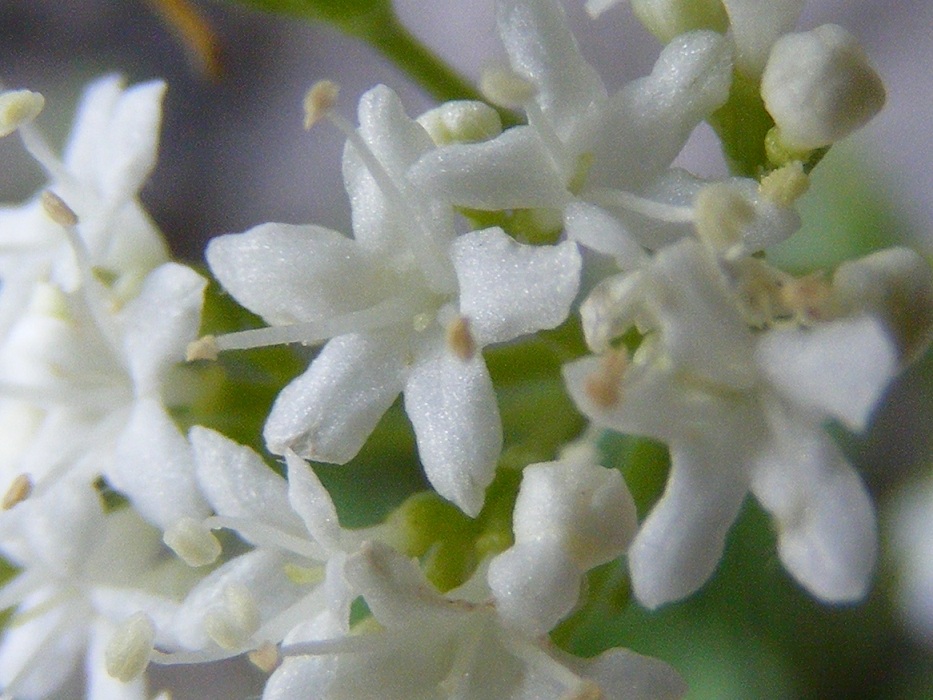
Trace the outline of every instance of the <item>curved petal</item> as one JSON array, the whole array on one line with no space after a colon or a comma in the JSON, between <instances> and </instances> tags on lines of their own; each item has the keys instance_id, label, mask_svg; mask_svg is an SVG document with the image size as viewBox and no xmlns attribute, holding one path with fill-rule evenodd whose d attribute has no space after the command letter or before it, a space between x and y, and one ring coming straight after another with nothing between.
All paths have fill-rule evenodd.
<instances>
[{"instance_id":1,"label":"curved petal","mask_svg":"<svg viewBox=\"0 0 933 700\"><path fill-rule=\"evenodd\" d=\"M354 457L402 388L407 372L405 361L406 344L398 334L389 332L340 335L328 342L306 371L283 389L276 400L264 428L264 437L270 452L282 455L288 447L305 459L341 464Z\"/></svg>"},{"instance_id":2,"label":"curved petal","mask_svg":"<svg viewBox=\"0 0 933 700\"><path fill-rule=\"evenodd\" d=\"M561 208L570 196L563 176L534 129L526 126L518 126L507 130L495 139L476 144L452 145L429 152L414 165L410 174L411 179L424 191L458 206L494 211L516 208Z\"/></svg>"},{"instance_id":3,"label":"curved petal","mask_svg":"<svg viewBox=\"0 0 933 700\"><path fill-rule=\"evenodd\" d=\"M584 59L570 30L562 7L557 0L539 0L532 2L521 0L503 0L498 3L498 29L514 70L531 80L538 89L536 100L558 134L565 136L591 104L603 101L607 96L606 90L598 74Z\"/></svg>"},{"instance_id":4,"label":"curved petal","mask_svg":"<svg viewBox=\"0 0 933 700\"><path fill-rule=\"evenodd\" d=\"M236 443L217 432L196 425L189 434L195 458L197 479L207 500L217 514L230 517L240 517L268 524L287 533L302 537L305 531L301 521L292 511L288 497L288 485L285 480L273 471L252 449Z\"/></svg>"},{"instance_id":5,"label":"curved petal","mask_svg":"<svg viewBox=\"0 0 933 700\"><path fill-rule=\"evenodd\" d=\"M158 401L151 399L140 399L133 407L126 425L117 442L114 464L105 472L106 479L118 490L125 494L143 517L164 530L183 517L204 518L210 510L200 494L195 474L194 460L189 444Z\"/></svg>"},{"instance_id":6,"label":"curved petal","mask_svg":"<svg viewBox=\"0 0 933 700\"><path fill-rule=\"evenodd\" d=\"M379 268L354 241L335 231L315 226L304 226L270 223L258 226L242 234L229 234L212 239L207 247L206 257L212 272L228 292L242 305L261 316L271 325L282 325L317 320L369 307L385 298L385 271Z\"/></svg>"},{"instance_id":7,"label":"curved petal","mask_svg":"<svg viewBox=\"0 0 933 700\"><path fill-rule=\"evenodd\" d=\"M137 395L145 395L151 392L158 392L161 379L172 365L184 361L186 347L197 335L200 325L202 304L207 281L192 269L175 263L165 263L147 276L137 297L127 304L120 316L124 326L124 346Z\"/></svg>"},{"instance_id":8,"label":"curved petal","mask_svg":"<svg viewBox=\"0 0 933 700\"><path fill-rule=\"evenodd\" d=\"M776 391L817 416L833 416L853 430L864 430L874 409L898 371L898 351L884 325L871 315L820 324L812 328L785 330L773 330L763 335L756 352L756 358L761 370Z\"/></svg>"},{"instance_id":9,"label":"curved petal","mask_svg":"<svg viewBox=\"0 0 933 700\"><path fill-rule=\"evenodd\" d=\"M602 208L582 201L569 203L564 212L564 224L566 237L589 249L599 253L612 256L621 270L626 271L636 269L648 260L645 252L630 230L617 218L611 215Z\"/></svg>"},{"instance_id":10,"label":"curved petal","mask_svg":"<svg viewBox=\"0 0 933 700\"><path fill-rule=\"evenodd\" d=\"M772 425L772 441L756 461L752 489L757 499L778 521L778 549L781 560L789 572L812 594L827 602L860 600L866 594L877 557L877 530L872 502L862 481L819 425L795 420L778 403L772 403L769 415Z\"/></svg>"},{"instance_id":11,"label":"curved petal","mask_svg":"<svg viewBox=\"0 0 933 700\"><path fill-rule=\"evenodd\" d=\"M738 68L749 76L755 78L761 75L770 53L771 47L780 36L794 28L804 4L804 0L770 0L764 3L753 0L722 0L729 18L731 31L736 47L736 63Z\"/></svg>"},{"instance_id":12,"label":"curved petal","mask_svg":"<svg viewBox=\"0 0 933 700\"><path fill-rule=\"evenodd\" d=\"M738 514L748 488L744 474L748 457L728 444L732 437L723 437L719 443L708 444L700 440L670 446L671 456L671 471L664 494L645 521L630 548L628 556L635 596L646 607L653 609L665 603L683 598L698 589L713 573L721 557L727 533Z\"/></svg>"},{"instance_id":13,"label":"curved petal","mask_svg":"<svg viewBox=\"0 0 933 700\"><path fill-rule=\"evenodd\" d=\"M439 347L417 362L412 369L404 389L405 409L413 425L419 454L428 479L438 493L458 506L468 515L475 517L482 508L486 488L492 481L502 445L502 428L495 394L489 374L481 355L477 353L467 362L447 351L438 342Z\"/></svg>"},{"instance_id":14,"label":"curved petal","mask_svg":"<svg viewBox=\"0 0 933 700\"><path fill-rule=\"evenodd\" d=\"M575 244L567 242L554 246L535 246L519 244L499 228L471 232L459 237L453 245L451 253L460 285L459 312L470 321L470 329L479 345L507 341L538 330L554 328L565 320L578 289L582 260Z\"/></svg>"},{"instance_id":15,"label":"curved petal","mask_svg":"<svg viewBox=\"0 0 933 700\"><path fill-rule=\"evenodd\" d=\"M566 658L565 663L582 675L596 681L607 700L680 700L687 692L688 686L675 670L669 665L661 660L641 655L626 649L613 648L592 659Z\"/></svg>"},{"instance_id":16,"label":"curved petal","mask_svg":"<svg viewBox=\"0 0 933 700\"><path fill-rule=\"evenodd\" d=\"M309 464L292 452L288 450L285 455L288 468L288 497L291 507L303 520L308 533L318 542L331 551L338 549L341 536L341 531L336 509L329 494Z\"/></svg>"}]
</instances>

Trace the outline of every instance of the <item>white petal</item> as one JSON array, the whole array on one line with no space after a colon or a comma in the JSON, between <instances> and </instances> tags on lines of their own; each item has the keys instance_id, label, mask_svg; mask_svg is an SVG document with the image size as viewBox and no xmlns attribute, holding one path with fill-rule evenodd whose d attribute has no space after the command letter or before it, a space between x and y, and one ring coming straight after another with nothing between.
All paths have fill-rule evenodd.
<instances>
[{"instance_id":1,"label":"white petal","mask_svg":"<svg viewBox=\"0 0 933 700\"><path fill-rule=\"evenodd\" d=\"M271 452L281 454L289 447L306 459L342 464L354 457L402 388L407 371L404 361L405 346L396 334L386 332L342 335L329 341L307 370L283 389L276 400L264 429L264 437Z\"/></svg>"},{"instance_id":2,"label":"white petal","mask_svg":"<svg viewBox=\"0 0 933 700\"><path fill-rule=\"evenodd\" d=\"M227 291L242 305L261 316L271 325L282 325L325 318L372 306L385 298L385 274L354 241L337 232L314 226L300 226L272 223L260 225L242 234L230 234L215 238L207 245L206 256L211 270Z\"/></svg>"},{"instance_id":3,"label":"white petal","mask_svg":"<svg viewBox=\"0 0 933 700\"><path fill-rule=\"evenodd\" d=\"M117 202L133 195L140 187L155 163L161 119L161 102L167 85L160 81L145 82L122 91L122 81L114 76L108 76L90 85L86 92L75 123L75 127L64 157L70 171L91 181L108 202Z\"/></svg>"},{"instance_id":4,"label":"white petal","mask_svg":"<svg viewBox=\"0 0 933 700\"><path fill-rule=\"evenodd\" d=\"M523 543L538 539L547 539L559 542L580 569L585 571L622 555L635 533L637 525L635 505L619 471L582 461L563 460L530 465L523 470L522 481L513 514L513 527L516 543Z\"/></svg>"},{"instance_id":5,"label":"white petal","mask_svg":"<svg viewBox=\"0 0 933 700\"><path fill-rule=\"evenodd\" d=\"M880 321L869 315L821 324L809 329L773 330L762 336L755 356L761 370L778 392L801 406L803 410L837 418L853 430L864 430L876 405L898 371L898 352L889 334Z\"/></svg>"},{"instance_id":6,"label":"white petal","mask_svg":"<svg viewBox=\"0 0 933 700\"><path fill-rule=\"evenodd\" d=\"M579 598L583 573L566 553L561 543L550 539L546 539L517 544L493 558L488 567L488 582L496 603L496 608L506 623L533 637L545 634L553 628L572 611Z\"/></svg>"},{"instance_id":7,"label":"white petal","mask_svg":"<svg viewBox=\"0 0 933 700\"><path fill-rule=\"evenodd\" d=\"M114 464L105 474L112 485L127 496L142 516L162 529L166 529L182 517L204 518L208 513L207 504L201 496L195 475L194 459L190 446L159 402L151 399L140 399L133 407L125 428L118 439Z\"/></svg>"},{"instance_id":8,"label":"white petal","mask_svg":"<svg viewBox=\"0 0 933 700\"><path fill-rule=\"evenodd\" d=\"M790 573L815 596L828 602L860 600L867 592L877 556L877 535L873 505L862 481L820 426L789 415L775 403L769 413L772 423L773 438L768 448L757 460L752 485L755 496L778 521L778 547L780 558Z\"/></svg>"},{"instance_id":9,"label":"white petal","mask_svg":"<svg viewBox=\"0 0 933 700\"><path fill-rule=\"evenodd\" d=\"M584 59L570 30L561 5L557 0L538 0L534 2L519 0L505 0L498 3L498 27L501 38L509 55L513 69L531 80L539 88L535 98L559 135L566 135L589 106L606 99L606 91L597 73Z\"/></svg>"},{"instance_id":10,"label":"white petal","mask_svg":"<svg viewBox=\"0 0 933 700\"><path fill-rule=\"evenodd\" d=\"M626 226L617 218L609 215L604 209L585 202L572 202L565 208L564 215L565 233L569 239L599 253L612 256L622 271L632 270L642 265L647 259L644 250Z\"/></svg>"},{"instance_id":11,"label":"white petal","mask_svg":"<svg viewBox=\"0 0 933 700\"><path fill-rule=\"evenodd\" d=\"M698 589L713 573L721 557L727 532L736 518L748 488L744 475L746 455L730 447L731 436L727 433L720 439L723 445L699 442L671 446L671 471L664 494L652 510L629 549L629 561L635 597L646 607L653 609L665 603L683 598Z\"/></svg>"},{"instance_id":12,"label":"white petal","mask_svg":"<svg viewBox=\"0 0 933 700\"><path fill-rule=\"evenodd\" d=\"M428 479L438 493L454 503L470 516L476 516L482 507L486 488L492 481L502 444L502 429L495 394L489 374L481 355L477 354L465 362L442 347L432 351L412 368L404 390L405 408L414 428L419 454Z\"/></svg>"},{"instance_id":13,"label":"white petal","mask_svg":"<svg viewBox=\"0 0 933 700\"><path fill-rule=\"evenodd\" d=\"M548 153L535 130L530 127L519 126L509 129L495 139L477 144L455 145L439 148L425 155L412 169L410 177L426 193L446 200L455 205L484 210L500 210L516 208L561 208L569 197L564 176Z\"/></svg>"},{"instance_id":14,"label":"white petal","mask_svg":"<svg viewBox=\"0 0 933 700\"><path fill-rule=\"evenodd\" d=\"M569 665L583 675L596 681L607 700L678 700L686 694L688 686L675 670L663 661L638 654L628 649L611 649L592 659L581 659L567 660Z\"/></svg>"},{"instance_id":15,"label":"white petal","mask_svg":"<svg viewBox=\"0 0 933 700\"><path fill-rule=\"evenodd\" d=\"M535 246L519 244L499 228L471 232L461 236L453 244L451 253L460 284L459 312L469 320L470 329L479 345L506 341L537 330L554 328L565 320L577 292L582 261L575 244L567 242L554 246Z\"/></svg>"},{"instance_id":16,"label":"white petal","mask_svg":"<svg viewBox=\"0 0 933 700\"><path fill-rule=\"evenodd\" d=\"M145 394L159 389L160 380L172 365L184 361L186 347L197 335L200 324L204 292L207 282L202 276L185 266L174 263L166 263L155 270L147 277L138 296L125 307L121 315L124 325L124 345L137 394Z\"/></svg>"},{"instance_id":17,"label":"white petal","mask_svg":"<svg viewBox=\"0 0 933 700\"><path fill-rule=\"evenodd\" d=\"M301 520L292 512L287 493L289 484L277 474L250 448L240 445L212 430L196 426L189 433L196 463L197 478L206 499L217 514L230 517L238 517L261 521L292 535L301 536L305 533Z\"/></svg>"},{"instance_id":18,"label":"white petal","mask_svg":"<svg viewBox=\"0 0 933 700\"><path fill-rule=\"evenodd\" d=\"M288 496L292 509L302 518L309 534L327 549L336 550L339 546L341 532L336 509L330 496L309 464L290 451L285 454L288 470Z\"/></svg>"},{"instance_id":19,"label":"white petal","mask_svg":"<svg viewBox=\"0 0 933 700\"><path fill-rule=\"evenodd\" d=\"M694 128L726 100L731 83L731 54L728 43L723 37L713 32L697 31L678 36L665 47L649 76L633 81L614 97L606 109L605 120L591 137L588 149L596 156L587 182L631 191L639 191L663 173L680 152Z\"/></svg>"},{"instance_id":20,"label":"white petal","mask_svg":"<svg viewBox=\"0 0 933 700\"><path fill-rule=\"evenodd\" d=\"M722 0L729 18L731 31L736 47L736 66L749 77L757 78L764 69L772 46L777 39L794 27L804 4L804 0L770 0L764 3L754 0Z\"/></svg>"}]
</instances>

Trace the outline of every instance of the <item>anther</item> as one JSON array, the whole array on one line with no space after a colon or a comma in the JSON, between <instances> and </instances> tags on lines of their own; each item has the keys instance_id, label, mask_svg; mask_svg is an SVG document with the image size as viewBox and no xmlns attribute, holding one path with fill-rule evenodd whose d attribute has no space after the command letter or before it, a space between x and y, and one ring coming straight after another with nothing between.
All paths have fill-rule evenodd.
<instances>
[{"instance_id":1,"label":"anther","mask_svg":"<svg viewBox=\"0 0 933 700\"><path fill-rule=\"evenodd\" d=\"M483 72L480 81L480 90L484 97L495 105L511 109L522 107L532 100L537 93L537 89L534 84L511 69L505 68L491 68Z\"/></svg>"},{"instance_id":2,"label":"anther","mask_svg":"<svg viewBox=\"0 0 933 700\"><path fill-rule=\"evenodd\" d=\"M155 633L154 623L148 615L138 612L125 621L111 637L105 649L104 656L106 670L110 676L124 683L128 683L141 675L147 667L154 647Z\"/></svg>"},{"instance_id":3,"label":"anther","mask_svg":"<svg viewBox=\"0 0 933 700\"><path fill-rule=\"evenodd\" d=\"M163 542L187 564L193 567L198 567L213 563L219 556L222 550L220 543L209 528L201 522L193 518L185 517L175 522L163 535Z\"/></svg>"},{"instance_id":4,"label":"anther","mask_svg":"<svg viewBox=\"0 0 933 700\"><path fill-rule=\"evenodd\" d=\"M33 485L31 478L26 474L20 474L13 479L10 486L0 502L0 506L4 510L9 510L29 497L32 491Z\"/></svg>"},{"instance_id":5,"label":"anther","mask_svg":"<svg viewBox=\"0 0 933 700\"><path fill-rule=\"evenodd\" d=\"M629 356L625 348L612 350L604 354L601 359L600 367L586 378L584 388L587 395L599 409L609 409L618 404L621 397L621 381L630 364Z\"/></svg>"},{"instance_id":6,"label":"anther","mask_svg":"<svg viewBox=\"0 0 933 700\"><path fill-rule=\"evenodd\" d=\"M186 349L186 361L190 362L198 360L215 360L218 358L219 348L215 336L211 335L206 335L198 339L189 343Z\"/></svg>"},{"instance_id":7,"label":"anther","mask_svg":"<svg viewBox=\"0 0 933 700\"><path fill-rule=\"evenodd\" d=\"M718 254L723 254L727 257L741 244L744 229L755 220L755 208L738 192L734 188L724 184L718 183L702 188L695 199L695 227L698 238Z\"/></svg>"},{"instance_id":8,"label":"anther","mask_svg":"<svg viewBox=\"0 0 933 700\"><path fill-rule=\"evenodd\" d=\"M338 84L329 80L323 80L314 84L307 92L303 102L304 114L304 129L310 129L331 111L336 103L339 90Z\"/></svg>"},{"instance_id":9,"label":"anther","mask_svg":"<svg viewBox=\"0 0 933 700\"><path fill-rule=\"evenodd\" d=\"M594 682L588 679L584 679L575 687L561 696L560 700L604 700L605 696L601 688Z\"/></svg>"},{"instance_id":10,"label":"anther","mask_svg":"<svg viewBox=\"0 0 933 700\"><path fill-rule=\"evenodd\" d=\"M276 670L281 663L282 659L278 646L270 642L265 642L259 647L251 652L247 655L250 662L259 669L267 673L271 673Z\"/></svg>"},{"instance_id":11,"label":"anther","mask_svg":"<svg viewBox=\"0 0 933 700\"><path fill-rule=\"evenodd\" d=\"M47 190L42 192L40 199L44 212L56 223L66 228L72 228L78 224L78 218L76 214L61 197L51 191Z\"/></svg>"},{"instance_id":12,"label":"anther","mask_svg":"<svg viewBox=\"0 0 933 700\"><path fill-rule=\"evenodd\" d=\"M461 360L465 362L473 358L477 349L475 340L470 330L469 321L466 317L459 316L448 325L446 332L446 343L448 348Z\"/></svg>"},{"instance_id":13,"label":"anther","mask_svg":"<svg viewBox=\"0 0 933 700\"><path fill-rule=\"evenodd\" d=\"M822 271L818 271L812 274L788 282L782 285L778 293L780 301L788 308L792 310L800 323L809 324L822 320L827 320L832 317L834 297L832 287Z\"/></svg>"},{"instance_id":14,"label":"anther","mask_svg":"<svg viewBox=\"0 0 933 700\"><path fill-rule=\"evenodd\" d=\"M0 137L8 135L20 127L33 121L41 111L44 105L44 98L41 94L27 90L13 90L0 93Z\"/></svg>"},{"instance_id":15,"label":"anther","mask_svg":"<svg viewBox=\"0 0 933 700\"><path fill-rule=\"evenodd\" d=\"M771 172L762 179L759 186L759 193L766 199L779 206L790 206L806 193L810 185L809 177L805 174L802 162L795 160Z\"/></svg>"}]
</instances>

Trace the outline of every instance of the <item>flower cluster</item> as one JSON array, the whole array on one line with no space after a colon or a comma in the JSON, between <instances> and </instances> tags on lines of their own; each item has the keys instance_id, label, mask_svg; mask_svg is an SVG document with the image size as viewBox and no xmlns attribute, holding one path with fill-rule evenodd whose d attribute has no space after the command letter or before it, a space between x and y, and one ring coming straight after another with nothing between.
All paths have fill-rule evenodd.
<instances>
[{"instance_id":1,"label":"flower cluster","mask_svg":"<svg viewBox=\"0 0 933 700\"><path fill-rule=\"evenodd\" d=\"M809 173L827 147L868 120L882 105L885 91L852 37L835 25L791 34L801 2L632 2L639 16L666 44L652 72L612 95L581 55L558 0L497 0L498 28L511 64L484 76L483 92L522 124L503 129L500 111L482 101L448 102L414 120L387 86L362 95L356 127L339 115L336 84L319 82L305 99L306 126L327 122L346 135L342 171L352 210L352 235L320 227L271 223L213 239L205 253L210 272L231 297L266 323L262 328L198 337L207 280L175 261L136 197L155 160L164 84L123 85L111 76L88 87L63 156L56 156L32 125L43 99L25 90L0 94L0 133L17 132L50 181L31 202L0 210L0 492L0 552L15 571L0 591L1 607L14 609L0 648L0 693L15 698L59 697L83 663L87 697L149 698L144 671L151 664L203 664L243 654L269 675L263 698L396 698L677 698L686 689L666 663L615 647L586 660L559 649L548 635L586 599L586 573L626 554L635 598L650 608L687 596L713 575L731 525L749 491L776 520L780 561L820 601L858 600L869 587L877 550L873 505L863 483L823 427L828 419L862 431L894 375L925 349L933 331L933 275L917 254L898 247L843 264L831 275L794 276L769 264L766 250L798 230L797 200L807 188ZM501 459L509 444L484 351L578 321L589 353L563 365L564 388L591 427L545 461ZM227 351L292 344L316 347L305 370L278 392L261 437L280 469L210 425L178 426L201 388L185 361L206 364ZM357 455L400 394L431 493L416 495L382 523L358 530L342 527L332 498L309 462L345 464ZM672 463L665 491L642 524L619 469L605 467L598 440L607 430L665 443ZM739 175L708 182L672 165L695 127L706 119L716 127ZM431 569L441 518L490 528L457 541L475 554L456 572ZM757 115L754 153L741 153L736 127L749 109ZM615 3L590 1L593 14Z\"/></svg>"}]
</instances>

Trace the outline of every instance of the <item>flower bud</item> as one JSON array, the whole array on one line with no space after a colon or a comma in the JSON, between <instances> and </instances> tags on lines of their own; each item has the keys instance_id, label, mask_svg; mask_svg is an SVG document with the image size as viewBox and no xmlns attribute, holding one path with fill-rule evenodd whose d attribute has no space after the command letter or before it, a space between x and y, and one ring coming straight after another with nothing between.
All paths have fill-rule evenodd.
<instances>
[{"instance_id":1,"label":"flower bud","mask_svg":"<svg viewBox=\"0 0 933 700\"><path fill-rule=\"evenodd\" d=\"M761 92L767 109L778 127L781 142L791 149L809 150L828 145L844 137L869 121L884 106L885 92L881 79L869 64L866 56L854 37L837 25L824 25L811 31L785 35L774 44L762 77Z\"/></svg>"},{"instance_id":2,"label":"flower bud","mask_svg":"<svg viewBox=\"0 0 933 700\"><path fill-rule=\"evenodd\" d=\"M428 133L435 144L439 146L455 143L468 143L485 141L498 136L502 130L501 120L497 111L485 102L462 100L446 102L422 114L417 121Z\"/></svg>"}]
</instances>

